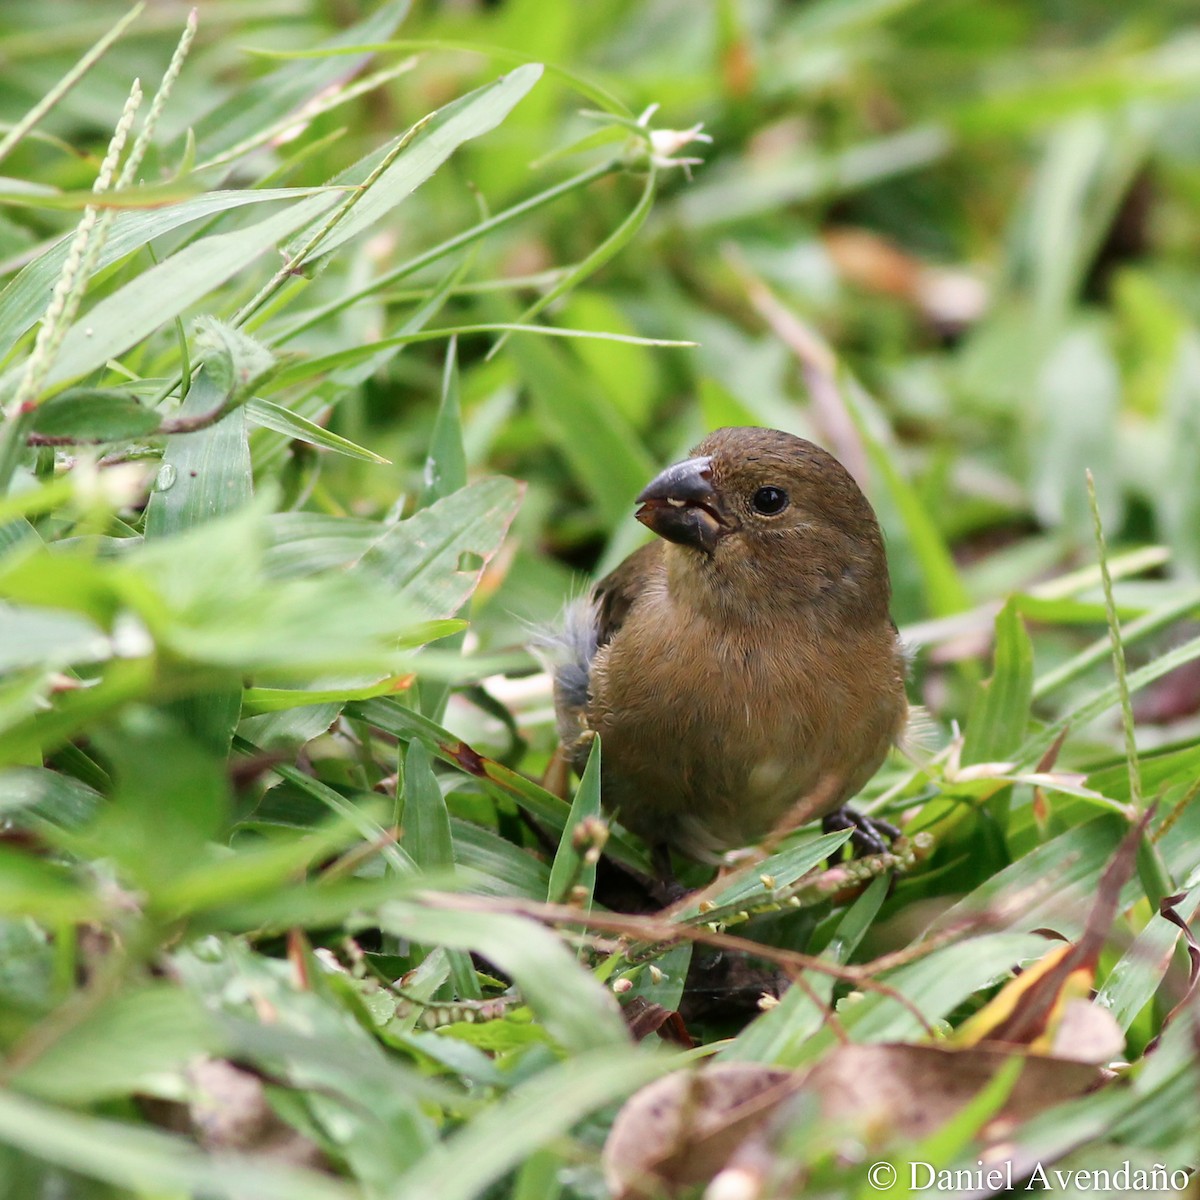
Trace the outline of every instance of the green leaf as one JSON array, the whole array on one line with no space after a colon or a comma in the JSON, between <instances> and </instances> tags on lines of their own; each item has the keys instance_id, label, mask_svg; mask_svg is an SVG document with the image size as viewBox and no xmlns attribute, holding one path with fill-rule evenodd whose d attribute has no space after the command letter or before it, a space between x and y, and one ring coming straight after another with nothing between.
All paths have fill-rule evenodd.
<instances>
[{"instance_id":1,"label":"green leaf","mask_svg":"<svg viewBox=\"0 0 1200 1200\"><path fill-rule=\"evenodd\" d=\"M434 173L460 145L497 127L540 78L543 69L537 63L520 66L496 81L454 101L432 114L419 128L409 144L342 221L337 224L304 260L309 263L334 251L384 217ZM382 160L391 147L384 147L331 181L337 186L363 184L373 167ZM303 244L303 234L297 245Z\"/></svg>"},{"instance_id":2,"label":"green leaf","mask_svg":"<svg viewBox=\"0 0 1200 1200\"><path fill-rule=\"evenodd\" d=\"M17 767L0 771L0 812L10 819L19 814L18 820L25 820L31 816L59 827L76 828L92 817L101 799L100 794L80 781L60 772L41 767Z\"/></svg>"},{"instance_id":3,"label":"green leaf","mask_svg":"<svg viewBox=\"0 0 1200 1200\"><path fill-rule=\"evenodd\" d=\"M450 871L455 865L456 859L448 812L428 751L419 741L409 744L404 756L403 845L418 866L426 872ZM459 997L478 1000L482 994L470 956L459 950L446 951L456 992Z\"/></svg>"},{"instance_id":4,"label":"green leaf","mask_svg":"<svg viewBox=\"0 0 1200 1200\"><path fill-rule=\"evenodd\" d=\"M442 378L441 400L425 462L423 484L418 503L423 507L449 495L467 485L467 468L459 394L460 383L457 362L457 341L453 338L448 345ZM449 696L449 683L424 680L419 687L418 700L421 711L435 721L441 721ZM461 651L465 640L465 631L443 643L443 649Z\"/></svg>"},{"instance_id":5,"label":"green leaf","mask_svg":"<svg viewBox=\"0 0 1200 1200\"><path fill-rule=\"evenodd\" d=\"M66 390L39 407L35 415L32 427L34 432L48 437L71 438L80 441L113 441L141 437L156 431L160 422L160 413L144 407L130 393L98 388L79 388Z\"/></svg>"},{"instance_id":6,"label":"green leaf","mask_svg":"<svg viewBox=\"0 0 1200 1200\"><path fill-rule=\"evenodd\" d=\"M582 968L556 935L534 922L505 914L444 908L399 901L385 903L378 913L381 927L393 934L427 944L480 952L513 979L523 998L554 1038L574 1053L602 1047L614 1050L628 1043L628 1033L613 996Z\"/></svg>"},{"instance_id":7,"label":"green leaf","mask_svg":"<svg viewBox=\"0 0 1200 1200\"><path fill-rule=\"evenodd\" d=\"M256 397L249 400L245 407L247 417L252 424L280 433L290 439L297 440L353 458L382 465L390 465L390 460L316 424L306 418L283 407L261 398Z\"/></svg>"},{"instance_id":8,"label":"green leaf","mask_svg":"<svg viewBox=\"0 0 1200 1200\"><path fill-rule=\"evenodd\" d=\"M453 617L473 592L483 571L498 550L519 503L523 488L511 480L493 477L463 488L401 522L386 524L327 517L309 513L279 514L271 521L277 542L267 555L268 567L279 575L305 574L337 564L378 580L394 593L398 602L436 619Z\"/></svg>"},{"instance_id":9,"label":"green leaf","mask_svg":"<svg viewBox=\"0 0 1200 1200\"><path fill-rule=\"evenodd\" d=\"M561 836L550 874L547 897L550 903L564 902L570 889L577 887L584 889L585 898L582 907L586 912L591 908L596 876L596 863L587 864L572 840L581 822L598 818L601 814L601 746L598 737L593 743L583 775L577 788L568 819Z\"/></svg>"},{"instance_id":10,"label":"green leaf","mask_svg":"<svg viewBox=\"0 0 1200 1200\"><path fill-rule=\"evenodd\" d=\"M349 59L333 58L323 61L288 64L241 87L199 119L194 126L197 154L202 168L214 160L224 160L242 145L257 145L264 130L295 124L302 109L315 97L341 85L368 61L369 54L360 53ZM331 51L387 37L405 17L410 7L409 0L397 0L377 6L363 21L342 29L322 43L318 49Z\"/></svg>"},{"instance_id":11,"label":"green leaf","mask_svg":"<svg viewBox=\"0 0 1200 1200\"><path fill-rule=\"evenodd\" d=\"M809 988L792 987L786 990L777 1005L759 1016L719 1053L720 1058L794 1066L804 1061L806 1042L824 1025L826 1013L819 1003L831 1005L836 980L812 970L808 975ZM892 884L890 876L878 876L842 916L822 956L834 964L844 965L860 944L878 913Z\"/></svg>"},{"instance_id":12,"label":"green leaf","mask_svg":"<svg viewBox=\"0 0 1200 1200\"><path fill-rule=\"evenodd\" d=\"M47 927L97 920L101 908L94 893L79 886L64 867L5 846L0 846L0 915L31 917Z\"/></svg>"},{"instance_id":13,"label":"green leaf","mask_svg":"<svg viewBox=\"0 0 1200 1200\"><path fill-rule=\"evenodd\" d=\"M446 804L432 766L428 750L419 742L410 743L404 757L404 803L402 813L403 831L402 844L419 867L433 870L452 867L456 860Z\"/></svg>"},{"instance_id":14,"label":"green leaf","mask_svg":"<svg viewBox=\"0 0 1200 1200\"><path fill-rule=\"evenodd\" d=\"M737 880L712 897L714 916L705 919L720 919L721 914L740 910L756 900L769 900L772 890L789 886L835 854L850 839L853 830L845 829L822 835L804 836L785 849L770 856L756 865L754 872ZM695 919L699 914L698 908L689 904L680 907L679 919ZM771 887L763 882L763 875L774 881Z\"/></svg>"},{"instance_id":15,"label":"green leaf","mask_svg":"<svg viewBox=\"0 0 1200 1200\"><path fill-rule=\"evenodd\" d=\"M146 709L133 709L111 730L99 730L94 736L114 769L115 792L94 823L78 835L81 849L90 856L110 858L137 884L152 893L158 884L165 883L190 866L206 844L223 835L231 803L228 780L222 764L161 713Z\"/></svg>"},{"instance_id":16,"label":"green leaf","mask_svg":"<svg viewBox=\"0 0 1200 1200\"><path fill-rule=\"evenodd\" d=\"M1095 1002L1109 1011L1122 1029L1127 1031L1139 1012L1154 997L1170 966L1181 934L1181 929L1160 914L1155 914L1124 952L1097 991ZM1185 921L1193 920L1200 897L1200 886L1189 889L1173 907Z\"/></svg>"},{"instance_id":17,"label":"green leaf","mask_svg":"<svg viewBox=\"0 0 1200 1200\"><path fill-rule=\"evenodd\" d=\"M91 622L66 612L48 611L0 602L0 672L32 666L52 670L75 664L103 661L112 655L111 641Z\"/></svg>"},{"instance_id":18,"label":"green leaf","mask_svg":"<svg viewBox=\"0 0 1200 1200\"><path fill-rule=\"evenodd\" d=\"M849 411L862 438L873 468L878 472L901 520L921 570L924 590L930 611L939 616L946 616L969 609L974 606L943 536L917 490L898 468L895 456L869 425L865 412L870 399L853 378L843 372Z\"/></svg>"},{"instance_id":19,"label":"green leaf","mask_svg":"<svg viewBox=\"0 0 1200 1200\"><path fill-rule=\"evenodd\" d=\"M996 617L993 676L978 685L967 722L961 760L963 764L1003 761L1018 750L1028 728L1033 684L1033 649L1015 598L1010 598Z\"/></svg>"},{"instance_id":20,"label":"green leaf","mask_svg":"<svg viewBox=\"0 0 1200 1200\"><path fill-rule=\"evenodd\" d=\"M630 515L634 499L656 472L656 466L627 420L592 379L578 369L578 361L569 353L541 338L517 337L506 346L528 386L535 413L545 436L567 463L577 481L594 502L607 527L613 527Z\"/></svg>"},{"instance_id":21,"label":"green leaf","mask_svg":"<svg viewBox=\"0 0 1200 1200\"><path fill-rule=\"evenodd\" d=\"M290 204L285 210L244 229L208 236L185 247L98 302L67 331L47 381L46 393L59 390L132 348L276 246L280 240L330 208L338 193L324 193Z\"/></svg>"},{"instance_id":22,"label":"green leaf","mask_svg":"<svg viewBox=\"0 0 1200 1200\"><path fill-rule=\"evenodd\" d=\"M246 206L281 201L295 201L310 197L318 188L281 188L252 191L216 191L174 204L139 212L117 214L111 225L96 262L96 270L100 271L133 253L158 237L211 217ZM23 268L0 293L0 347L12 347L45 311L48 296L66 261L71 239L69 234ZM327 203L332 204L339 193L330 192Z\"/></svg>"},{"instance_id":23,"label":"green leaf","mask_svg":"<svg viewBox=\"0 0 1200 1200\"><path fill-rule=\"evenodd\" d=\"M184 1194L202 1194L218 1200L242 1200L249 1194L260 1200L358 1200L358 1193L323 1174L267 1163L263 1159L231 1154L208 1154L197 1149L191 1140L121 1121L96 1117L45 1104L10 1090L0 1092L0 1142L72 1171L141 1193L151 1181L154 1188L170 1188Z\"/></svg>"},{"instance_id":24,"label":"green leaf","mask_svg":"<svg viewBox=\"0 0 1200 1200\"><path fill-rule=\"evenodd\" d=\"M145 538L150 542L179 533L238 509L252 494L252 478L244 412L237 408L206 429L170 438L146 513ZM238 718L241 701L241 688L224 688L178 701L177 710L189 728L219 751L226 751ZM182 418L201 417L221 409L230 403L229 389L221 384L213 367L207 363L195 380L179 413ZM175 570L190 569L179 559L173 565Z\"/></svg>"},{"instance_id":25,"label":"green leaf","mask_svg":"<svg viewBox=\"0 0 1200 1200\"><path fill-rule=\"evenodd\" d=\"M1069 329L1049 353L1036 380L1030 411L1030 485L1038 518L1049 528L1062 528L1082 539L1090 536L1091 526L1084 472L1090 468L1099 479L1112 478L1118 445L1117 422L1122 384L1117 362L1102 329L1092 322L1080 323ZM1105 526L1111 527L1120 515L1113 500L1108 498L1111 489L1106 489L1102 515Z\"/></svg>"},{"instance_id":26,"label":"green leaf","mask_svg":"<svg viewBox=\"0 0 1200 1200\"><path fill-rule=\"evenodd\" d=\"M188 1062L199 1056L220 1052L219 1032L198 999L174 985L154 984L116 994L67 1029L30 1063L10 1078L14 1088L44 1100L82 1104L148 1090L166 1074L179 1075Z\"/></svg>"},{"instance_id":27,"label":"green leaf","mask_svg":"<svg viewBox=\"0 0 1200 1200\"><path fill-rule=\"evenodd\" d=\"M395 1181L388 1194L389 1200L473 1200L543 1145L550 1144L593 1111L622 1097L681 1064L677 1058L611 1048L578 1054L569 1061L551 1067L509 1092L503 1100L475 1118Z\"/></svg>"},{"instance_id":28,"label":"green leaf","mask_svg":"<svg viewBox=\"0 0 1200 1200\"><path fill-rule=\"evenodd\" d=\"M447 348L442 380L441 399L425 463L423 485L418 503L423 507L447 496L467 485L467 467L463 439L459 373L457 362L457 341L452 338Z\"/></svg>"}]
</instances>

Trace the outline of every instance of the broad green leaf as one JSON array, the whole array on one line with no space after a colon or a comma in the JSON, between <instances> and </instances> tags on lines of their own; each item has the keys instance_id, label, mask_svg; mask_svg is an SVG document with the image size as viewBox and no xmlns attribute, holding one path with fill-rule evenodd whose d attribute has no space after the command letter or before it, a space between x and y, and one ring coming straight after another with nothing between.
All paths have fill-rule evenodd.
<instances>
[{"instance_id":1,"label":"broad green leaf","mask_svg":"<svg viewBox=\"0 0 1200 1200\"><path fill-rule=\"evenodd\" d=\"M1033 649L1015 600L1010 597L996 618L993 676L978 685L967 722L961 760L963 764L1004 761L1019 748L1029 724L1033 682Z\"/></svg>"},{"instance_id":2,"label":"broad green leaf","mask_svg":"<svg viewBox=\"0 0 1200 1200\"><path fill-rule=\"evenodd\" d=\"M44 927L52 928L60 925L93 921L103 914L94 893L81 887L66 868L17 849L0 845L0 915L32 917Z\"/></svg>"},{"instance_id":3,"label":"broad green leaf","mask_svg":"<svg viewBox=\"0 0 1200 1200\"><path fill-rule=\"evenodd\" d=\"M113 649L110 639L91 622L68 612L46 610L0 602L0 672L30 667L38 667L51 670L69 665L103 661L112 655Z\"/></svg>"},{"instance_id":4,"label":"broad green leaf","mask_svg":"<svg viewBox=\"0 0 1200 1200\"><path fill-rule=\"evenodd\" d=\"M305 261L311 262L334 251L381 219L431 176L461 144L496 128L541 77L542 66L526 63L503 77L437 110L417 130L407 146L341 222L323 238ZM385 148L334 179L334 185L355 185L363 183L371 170L386 155Z\"/></svg>"},{"instance_id":5,"label":"broad green leaf","mask_svg":"<svg viewBox=\"0 0 1200 1200\"><path fill-rule=\"evenodd\" d=\"M1069 830L1036 848L982 883L941 918L943 922L987 910L993 905L1008 906L1011 926L1021 929L1051 928L1069 940L1079 936L1095 894L1097 880L1128 828L1128 822L1114 814L1106 814ZM1020 901L1019 909L1012 911L1013 902Z\"/></svg>"},{"instance_id":6,"label":"broad green leaf","mask_svg":"<svg viewBox=\"0 0 1200 1200\"><path fill-rule=\"evenodd\" d=\"M47 382L46 393L57 391L134 347L173 318L205 298L213 290L275 247L281 240L331 207L337 193L324 193L290 204L286 209L247 228L202 238L146 271L93 306L66 333Z\"/></svg>"},{"instance_id":7,"label":"broad green leaf","mask_svg":"<svg viewBox=\"0 0 1200 1200\"><path fill-rule=\"evenodd\" d=\"M276 515L271 521L276 543L267 556L268 568L278 575L306 574L320 567L340 565L377 579L392 590L398 602L434 618L452 617L472 594L485 567L498 550L519 503L523 489L511 480L493 477L457 491L403 521L390 524L357 521L305 513Z\"/></svg>"},{"instance_id":8,"label":"broad green leaf","mask_svg":"<svg viewBox=\"0 0 1200 1200\"><path fill-rule=\"evenodd\" d=\"M569 808L564 801L516 772L493 760L484 758L460 739L422 715L389 699L374 699L348 706L348 714L404 741L419 740L439 759L495 784L535 816L549 824L556 834L560 833L569 816Z\"/></svg>"},{"instance_id":9,"label":"broad green leaf","mask_svg":"<svg viewBox=\"0 0 1200 1200\"><path fill-rule=\"evenodd\" d=\"M432 765L430 753L420 742L412 741L404 753L404 803L402 813L402 844L419 868L428 872L448 872L455 866L456 857L446 803ZM482 995L470 956L460 950L450 949L446 953L456 993L461 998L478 999Z\"/></svg>"},{"instance_id":10,"label":"broad green leaf","mask_svg":"<svg viewBox=\"0 0 1200 1200\"><path fill-rule=\"evenodd\" d=\"M71 438L81 441L95 440L112 441L146 436L158 428L162 416L155 410L144 408L132 394L114 390L78 388L61 393L38 408L32 426L34 432L48 437Z\"/></svg>"},{"instance_id":11,"label":"broad green leaf","mask_svg":"<svg viewBox=\"0 0 1200 1200\"><path fill-rule=\"evenodd\" d=\"M216 852L204 856L195 855L190 865L156 887L153 897L154 909L170 919L216 909L223 913L263 898L272 900L332 854L343 850L355 841L358 831L347 820L326 825L307 837L286 836L241 848L232 854Z\"/></svg>"},{"instance_id":12,"label":"broad green leaf","mask_svg":"<svg viewBox=\"0 0 1200 1200\"><path fill-rule=\"evenodd\" d=\"M1110 1011L1120 1027L1126 1031L1142 1008L1153 998L1170 966L1182 931L1160 914L1156 914L1131 943L1114 966L1096 993L1096 1003ZM1200 887L1193 887L1173 906L1185 922L1194 919L1200 895Z\"/></svg>"},{"instance_id":13,"label":"broad green leaf","mask_svg":"<svg viewBox=\"0 0 1200 1200\"><path fill-rule=\"evenodd\" d=\"M245 206L282 201L293 202L313 196L315 188L281 188L256 191L216 191L190 198L180 203L140 212L117 214L97 259L96 270L100 271L136 251L156 238L192 224ZM9 348L34 324L45 309L48 296L67 258L70 239L68 235L22 269L0 293L0 347ZM340 193L331 191L326 202L331 205Z\"/></svg>"},{"instance_id":14,"label":"broad green leaf","mask_svg":"<svg viewBox=\"0 0 1200 1200\"><path fill-rule=\"evenodd\" d=\"M456 338L448 344L442 378L441 399L425 462L423 483L418 503L424 507L467 486L467 467L463 436ZM426 679L420 683L417 695L421 711L435 721L441 721L449 696L449 684ZM443 648L461 651L465 638L465 631L442 644Z\"/></svg>"},{"instance_id":15,"label":"broad green leaf","mask_svg":"<svg viewBox=\"0 0 1200 1200\"><path fill-rule=\"evenodd\" d=\"M354 700L364 700L393 694L404 689L412 683L412 676L389 677L366 686L349 682L342 687L331 682L326 686L298 689L254 687L246 689L243 695L242 712L247 716L286 711L334 702L343 703Z\"/></svg>"},{"instance_id":16,"label":"broad green leaf","mask_svg":"<svg viewBox=\"0 0 1200 1200\"><path fill-rule=\"evenodd\" d=\"M787 887L837 853L850 840L853 830L845 829L826 834L801 837L797 842L757 863L752 871L738 878L712 897L713 916L705 918L719 920L722 915L736 912L757 901L768 901L775 889ZM695 920L700 913L694 905L681 905L679 919ZM770 880L770 884L764 883L764 877Z\"/></svg>"},{"instance_id":17,"label":"broad green leaf","mask_svg":"<svg viewBox=\"0 0 1200 1200\"><path fill-rule=\"evenodd\" d=\"M575 1054L605 1046L612 1052L628 1042L629 1035L612 995L581 967L556 935L535 922L510 915L396 901L385 904L378 913L380 926L391 934L453 949L478 951L512 978L526 1003L555 1039Z\"/></svg>"},{"instance_id":18,"label":"broad green leaf","mask_svg":"<svg viewBox=\"0 0 1200 1200\"><path fill-rule=\"evenodd\" d=\"M98 731L95 738L114 770L115 790L110 802L101 809L95 822L77 835L80 850L89 856L109 858L131 879L151 893L190 866L206 845L224 834L231 802L224 765L184 732L180 725L155 710L136 709L127 714L114 729Z\"/></svg>"},{"instance_id":19,"label":"broad green leaf","mask_svg":"<svg viewBox=\"0 0 1200 1200\"><path fill-rule=\"evenodd\" d=\"M516 897L539 901L548 893L549 871L546 865L527 851L493 831L468 821L452 818L451 823L457 859L470 878L469 890L477 894Z\"/></svg>"},{"instance_id":20,"label":"broad green leaf","mask_svg":"<svg viewBox=\"0 0 1200 1200\"><path fill-rule=\"evenodd\" d=\"M169 440L158 475L158 486L152 494L146 511L145 538L150 542L177 534L235 510L249 499L253 486L244 412L236 408L212 425L193 433L174 436ZM179 700L177 710L187 725L216 750L226 751L240 712L241 688L230 687ZM232 378L221 382L217 368L207 363L195 380L179 413L182 419L200 417L221 410L231 402ZM179 556L167 568L178 571L192 568ZM233 375L233 363L226 361L225 375Z\"/></svg>"},{"instance_id":21,"label":"broad green leaf","mask_svg":"<svg viewBox=\"0 0 1200 1200\"><path fill-rule=\"evenodd\" d=\"M196 1148L191 1140L120 1120L91 1116L44 1103L14 1091L0 1091L0 1141L45 1161L143 1194L148 1187L173 1189L182 1194L213 1196L214 1200L242 1200L250 1194L261 1200L358 1200L359 1193L321 1173L268 1163L261 1159L227 1153L211 1155Z\"/></svg>"},{"instance_id":22,"label":"broad green leaf","mask_svg":"<svg viewBox=\"0 0 1200 1200\"><path fill-rule=\"evenodd\" d=\"M1005 932L975 936L938 949L921 959L887 974L882 980L908 998L930 1023L944 1019L971 996L1007 978L1013 967L1044 954L1050 942L1034 934ZM906 1041L922 1037L926 1032L910 1011L882 993L871 990L842 1001L837 1007L837 1017L853 1041ZM837 1041L827 1027L797 1050L810 1061Z\"/></svg>"},{"instance_id":23,"label":"broad green leaf","mask_svg":"<svg viewBox=\"0 0 1200 1200\"><path fill-rule=\"evenodd\" d=\"M403 828L401 843L419 867L435 870L452 867L456 860L446 804L433 769L429 753L422 743L415 741L410 743L404 756L404 803L401 817Z\"/></svg>"},{"instance_id":24,"label":"broad green leaf","mask_svg":"<svg viewBox=\"0 0 1200 1200\"><path fill-rule=\"evenodd\" d=\"M502 1104L493 1105L406 1172L387 1193L388 1200L473 1200L527 1158L535 1149L550 1144L593 1111L615 1101L670 1070L682 1065L678 1058L610 1048L577 1054L569 1061L551 1067L507 1093Z\"/></svg>"},{"instance_id":25,"label":"broad green leaf","mask_svg":"<svg viewBox=\"0 0 1200 1200\"><path fill-rule=\"evenodd\" d=\"M819 1030L826 1020L826 1012L819 1007L818 1000L832 1006L835 978L810 971L807 977L808 989L792 986L785 991L778 1005L759 1016L719 1053L721 1058L795 1066L804 1060L806 1041ZM860 944L885 899L892 882L888 876L878 876L840 919L834 935L821 954L833 964L844 965Z\"/></svg>"},{"instance_id":26,"label":"broad green leaf","mask_svg":"<svg viewBox=\"0 0 1200 1200\"><path fill-rule=\"evenodd\" d=\"M152 984L115 995L71 1025L38 1056L10 1078L12 1087L44 1100L81 1104L153 1089L154 1082L167 1074L177 1075L196 1057L220 1052L220 1039L216 1026L197 998L173 984Z\"/></svg>"},{"instance_id":27,"label":"broad green leaf","mask_svg":"<svg viewBox=\"0 0 1200 1200\"><path fill-rule=\"evenodd\" d=\"M0 772L0 810L7 818L22 821L30 817L69 829L78 827L92 817L102 798L94 789L64 773L38 766L9 768Z\"/></svg>"}]
</instances>

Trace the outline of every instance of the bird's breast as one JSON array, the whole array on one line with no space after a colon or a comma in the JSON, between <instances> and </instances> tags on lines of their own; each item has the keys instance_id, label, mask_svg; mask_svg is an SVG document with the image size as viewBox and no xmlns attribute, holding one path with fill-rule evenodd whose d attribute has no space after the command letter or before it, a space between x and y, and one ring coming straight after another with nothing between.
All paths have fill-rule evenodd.
<instances>
[{"instance_id":1,"label":"bird's breast","mask_svg":"<svg viewBox=\"0 0 1200 1200\"><path fill-rule=\"evenodd\" d=\"M894 634L828 639L809 623L723 625L672 604L661 591L636 607L611 643L600 651L593 668L589 724L602 738L605 799L631 829L650 840L674 842L695 855L700 841L715 851L756 841L798 800L822 787L832 772L845 781L832 787L832 809L872 774L902 722L905 703Z\"/></svg>"}]
</instances>

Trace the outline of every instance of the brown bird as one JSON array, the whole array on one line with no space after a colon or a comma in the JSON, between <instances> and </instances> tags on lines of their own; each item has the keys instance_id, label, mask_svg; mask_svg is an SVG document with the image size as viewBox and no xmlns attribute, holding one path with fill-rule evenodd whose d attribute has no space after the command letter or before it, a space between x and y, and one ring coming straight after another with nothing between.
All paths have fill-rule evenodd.
<instances>
[{"instance_id":1,"label":"brown bird","mask_svg":"<svg viewBox=\"0 0 1200 1200\"><path fill-rule=\"evenodd\" d=\"M559 734L568 759L581 771L594 733L602 739L602 799L624 824L659 852L672 848L700 861L716 861L723 852L752 844L771 832L823 816L827 829L853 826L858 850L880 849L879 835L898 832L843 807L872 776L906 725L905 657L889 612L890 587L883 539L873 510L850 474L833 456L809 441L773 429L719 428L696 447L690 458L663 471L640 494L637 518L662 538L637 550L568 612L554 671Z\"/></svg>"}]
</instances>

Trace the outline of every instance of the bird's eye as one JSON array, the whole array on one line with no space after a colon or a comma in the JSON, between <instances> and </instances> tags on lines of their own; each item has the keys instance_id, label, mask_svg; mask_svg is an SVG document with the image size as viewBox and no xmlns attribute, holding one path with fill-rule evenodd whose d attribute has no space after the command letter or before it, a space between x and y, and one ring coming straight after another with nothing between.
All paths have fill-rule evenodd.
<instances>
[{"instance_id":1,"label":"bird's eye","mask_svg":"<svg viewBox=\"0 0 1200 1200\"><path fill-rule=\"evenodd\" d=\"M764 515L775 515L783 511L788 503L788 495L784 490L773 486L765 486L759 488L754 494L751 502L755 511Z\"/></svg>"}]
</instances>

